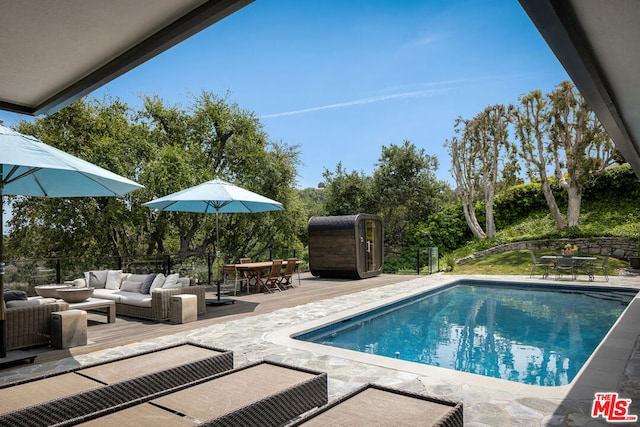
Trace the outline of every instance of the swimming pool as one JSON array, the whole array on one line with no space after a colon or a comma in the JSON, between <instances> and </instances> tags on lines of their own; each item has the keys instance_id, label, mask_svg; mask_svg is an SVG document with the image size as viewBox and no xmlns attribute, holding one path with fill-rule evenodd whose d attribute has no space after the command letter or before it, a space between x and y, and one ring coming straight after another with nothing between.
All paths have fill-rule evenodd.
<instances>
[{"instance_id":1,"label":"swimming pool","mask_svg":"<svg viewBox=\"0 0 640 427\"><path fill-rule=\"evenodd\" d=\"M419 295L302 334L294 335L295 339L436 366L529 384L547 386L558 386L570 383L637 292L636 290L568 286L568 287L473 281L460 281L438 289Z\"/></svg>"}]
</instances>

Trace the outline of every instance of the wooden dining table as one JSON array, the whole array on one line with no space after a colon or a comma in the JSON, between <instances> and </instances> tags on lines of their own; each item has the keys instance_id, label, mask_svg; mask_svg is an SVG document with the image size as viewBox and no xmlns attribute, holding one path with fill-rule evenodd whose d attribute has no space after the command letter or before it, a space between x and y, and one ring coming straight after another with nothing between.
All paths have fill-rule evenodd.
<instances>
[{"instance_id":1,"label":"wooden dining table","mask_svg":"<svg viewBox=\"0 0 640 427\"><path fill-rule=\"evenodd\" d=\"M273 261L265 261L263 262L258 262L242 263L234 264L235 268L240 272L247 272L250 279L255 279L258 290L259 292L263 285L261 278L264 271L270 270L273 264ZM282 268L284 269L288 263L288 260L282 260ZM302 261L298 260L295 264L299 264Z\"/></svg>"}]
</instances>

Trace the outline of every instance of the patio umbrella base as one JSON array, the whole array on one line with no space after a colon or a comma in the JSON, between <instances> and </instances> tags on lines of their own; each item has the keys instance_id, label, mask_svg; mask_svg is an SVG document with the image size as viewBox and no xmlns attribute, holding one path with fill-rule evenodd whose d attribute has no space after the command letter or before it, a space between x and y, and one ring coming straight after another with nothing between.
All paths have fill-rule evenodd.
<instances>
[{"instance_id":1,"label":"patio umbrella base","mask_svg":"<svg viewBox=\"0 0 640 427\"><path fill-rule=\"evenodd\" d=\"M24 362L33 363L37 356L34 354L26 352L19 350L7 351L6 357L0 359L0 369L13 365Z\"/></svg>"},{"instance_id":2,"label":"patio umbrella base","mask_svg":"<svg viewBox=\"0 0 640 427\"><path fill-rule=\"evenodd\" d=\"M221 295L220 290L220 281L217 281L217 298L215 299L208 299L205 301L207 305L223 305L231 303L231 304L235 303L235 300L229 299L221 299L220 296Z\"/></svg>"},{"instance_id":3,"label":"patio umbrella base","mask_svg":"<svg viewBox=\"0 0 640 427\"><path fill-rule=\"evenodd\" d=\"M207 305L212 305L216 306L219 305L234 304L235 302L235 300L229 299L209 299L205 301Z\"/></svg>"}]
</instances>

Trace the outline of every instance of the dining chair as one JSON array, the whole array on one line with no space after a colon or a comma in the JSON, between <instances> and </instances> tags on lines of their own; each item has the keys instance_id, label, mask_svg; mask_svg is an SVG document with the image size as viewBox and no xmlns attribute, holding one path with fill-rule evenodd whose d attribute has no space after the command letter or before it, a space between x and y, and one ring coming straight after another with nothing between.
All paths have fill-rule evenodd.
<instances>
[{"instance_id":1,"label":"dining chair","mask_svg":"<svg viewBox=\"0 0 640 427\"><path fill-rule=\"evenodd\" d=\"M555 263L553 267L553 270L555 274L555 279L558 281L561 275L566 273L571 274L572 280L576 280L576 275L575 260L571 257L566 257L562 256L557 258Z\"/></svg>"},{"instance_id":2,"label":"dining chair","mask_svg":"<svg viewBox=\"0 0 640 427\"><path fill-rule=\"evenodd\" d=\"M591 277L594 277L593 273L595 269L596 270L602 272L602 274L607 282L608 282L609 278L608 277L607 268L608 262L610 255L605 255L605 256L600 264L591 265L590 268L591 273Z\"/></svg>"},{"instance_id":3,"label":"dining chair","mask_svg":"<svg viewBox=\"0 0 640 427\"><path fill-rule=\"evenodd\" d=\"M243 270L241 274L242 279L246 285L246 291L249 292L249 287L252 286L255 288L259 288L260 284L257 283L257 279L255 274L248 270ZM238 259L240 264L248 263L252 262L251 258L245 257Z\"/></svg>"},{"instance_id":4,"label":"dining chair","mask_svg":"<svg viewBox=\"0 0 640 427\"><path fill-rule=\"evenodd\" d=\"M294 287L292 277L297 265L297 258L288 258L286 266L285 271L281 273L279 284L280 288L285 288Z\"/></svg>"},{"instance_id":5,"label":"dining chair","mask_svg":"<svg viewBox=\"0 0 640 427\"><path fill-rule=\"evenodd\" d=\"M281 275L280 275L282 267L282 259L278 260L273 260L271 268L268 275L264 279L262 284L267 291L271 293L276 290L280 291L282 290L279 285Z\"/></svg>"},{"instance_id":6,"label":"dining chair","mask_svg":"<svg viewBox=\"0 0 640 427\"><path fill-rule=\"evenodd\" d=\"M553 264L544 260L538 259L535 255L533 251L530 251L530 255L532 259L532 268L530 273L530 277L533 277L534 274L537 268L542 270L542 278L547 278L549 273L549 269Z\"/></svg>"},{"instance_id":7,"label":"dining chair","mask_svg":"<svg viewBox=\"0 0 640 427\"><path fill-rule=\"evenodd\" d=\"M232 264L224 264L223 267L223 279L221 288L221 292L229 293L232 288L233 291L233 295L236 296L238 287L238 275L234 265Z\"/></svg>"}]
</instances>

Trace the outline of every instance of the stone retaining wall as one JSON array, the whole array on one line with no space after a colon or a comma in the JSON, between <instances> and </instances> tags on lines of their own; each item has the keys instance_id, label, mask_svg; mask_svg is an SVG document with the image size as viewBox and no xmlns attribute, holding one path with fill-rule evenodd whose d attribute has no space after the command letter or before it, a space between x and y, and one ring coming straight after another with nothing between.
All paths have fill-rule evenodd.
<instances>
[{"instance_id":1,"label":"stone retaining wall","mask_svg":"<svg viewBox=\"0 0 640 427\"><path fill-rule=\"evenodd\" d=\"M455 264L462 264L470 260L514 250L553 251L560 253L563 247L568 243L578 246L578 253L584 255L610 255L615 258L624 259L631 257L640 255L640 241L635 239L611 237L604 237L600 238L551 239L543 240L521 241L497 246L468 256L457 260Z\"/></svg>"}]
</instances>

